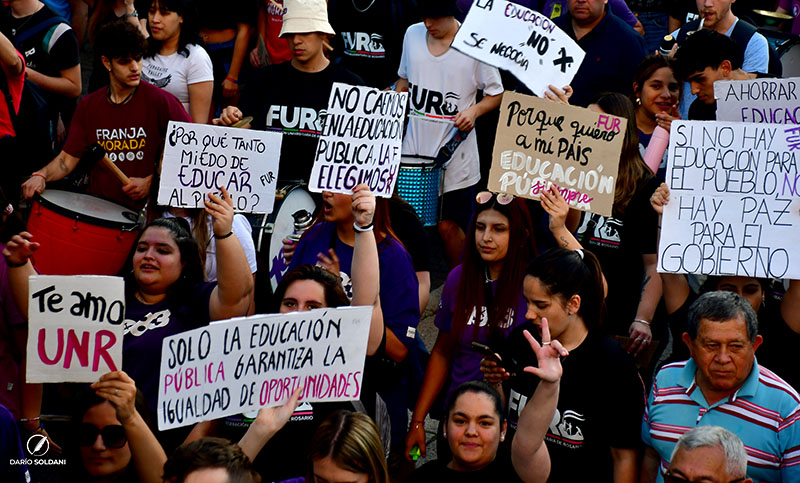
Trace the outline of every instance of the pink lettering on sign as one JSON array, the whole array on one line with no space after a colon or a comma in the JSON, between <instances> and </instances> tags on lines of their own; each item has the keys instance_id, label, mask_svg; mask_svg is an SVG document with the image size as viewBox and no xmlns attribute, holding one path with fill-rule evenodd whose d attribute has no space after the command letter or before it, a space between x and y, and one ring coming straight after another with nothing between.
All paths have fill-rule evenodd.
<instances>
[{"instance_id":1,"label":"pink lettering on sign","mask_svg":"<svg viewBox=\"0 0 800 483\"><path fill-rule=\"evenodd\" d=\"M598 117L598 126L603 128L607 131L611 131L616 133L620 133L620 119L615 117L613 118L609 116L601 113Z\"/></svg>"},{"instance_id":2,"label":"pink lettering on sign","mask_svg":"<svg viewBox=\"0 0 800 483\"><path fill-rule=\"evenodd\" d=\"M110 371L118 370L108 350L115 345L117 341L116 335L111 331L107 330L100 330L94 333L94 339L90 331L82 331L80 335L73 329L69 329L66 334L64 328L59 328L55 331L57 343L56 355L52 358L48 356L46 349L46 341L49 331L45 328L40 328L38 336L37 352L41 361L47 365L56 365L63 362L63 368L68 370L72 366L73 356L77 359L79 366L84 367L89 367L89 355L92 354L92 371L98 371L100 358L104 360ZM51 329L50 334L54 334Z\"/></svg>"},{"instance_id":3,"label":"pink lettering on sign","mask_svg":"<svg viewBox=\"0 0 800 483\"><path fill-rule=\"evenodd\" d=\"M578 203L576 204L585 203L590 203L594 198L589 196L585 193L565 187L561 187L553 183L567 202L569 204ZM538 195L547 188L547 184L539 181L531 187L531 195Z\"/></svg>"}]
</instances>

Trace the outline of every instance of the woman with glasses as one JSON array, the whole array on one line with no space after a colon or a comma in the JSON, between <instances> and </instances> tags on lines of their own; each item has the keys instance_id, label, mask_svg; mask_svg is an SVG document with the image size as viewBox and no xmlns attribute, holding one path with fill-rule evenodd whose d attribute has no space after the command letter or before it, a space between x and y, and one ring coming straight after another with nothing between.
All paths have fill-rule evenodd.
<instances>
[{"instance_id":1,"label":"woman with glasses","mask_svg":"<svg viewBox=\"0 0 800 483\"><path fill-rule=\"evenodd\" d=\"M423 457L427 451L423 421L432 408L436 408L438 414L457 388L464 382L481 380L480 365L482 354L473 346L473 342L496 349L515 326L525 322L525 301L521 291L524 269L532 258L535 250L532 223L524 200L509 195L481 192L476 197L477 205L468 228L462 264L452 270L445 283L435 321L439 332L429 360L406 440L406 455L417 445ZM542 206L551 216L551 229L556 239L573 238L563 225L569 208L557 189L543 194ZM437 445L440 452L447 447L446 443ZM443 401L436 402L440 396L444 396Z\"/></svg>"},{"instance_id":2,"label":"woman with glasses","mask_svg":"<svg viewBox=\"0 0 800 483\"><path fill-rule=\"evenodd\" d=\"M141 393L137 392L135 383L125 372L117 371L106 374L97 382L91 385L92 392L88 392L78 406L78 412L75 418L75 441L78 447L80 466L69 480L76 481L99 481L160 483L166 455L144 418L142 414L147 414Z\"/></svg>"}]
</instances>

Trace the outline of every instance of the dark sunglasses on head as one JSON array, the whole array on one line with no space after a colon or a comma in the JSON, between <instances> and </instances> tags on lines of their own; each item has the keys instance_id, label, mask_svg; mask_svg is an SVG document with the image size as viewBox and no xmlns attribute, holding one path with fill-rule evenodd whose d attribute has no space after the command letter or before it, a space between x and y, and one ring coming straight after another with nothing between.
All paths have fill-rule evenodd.
<instances>
[{"instance_id":1,"label":"dark sunglasses on head","mask_svg":"<svg viewBox=\"0 0 800 483\"><path fill-rule=\"evenodd\" d=\"M110 425L106 426L101 429L90 423L81 423L78 429L77 441L80 446L93 446L99 433L102 436L104 445L108 448L118 449L124 446L128 442L122 425Z\"/></svg>"},{"instance_id":2,"label":"dark sunglasses on head","mask_svg":"<svg viewBox=\"0 0 800 483\"><path fill-rule=\"evenodd\" d=\"M679 476L670 474L671 472L667 471L663 473L665 483L692 483L691 481ZM747 477L743 477L727 482L730 483L739 483L745 480Z\"/></svg>"},{"instance_id":3,"label":"dark sunglasses on head","mask_svg":"<svg viewBox=\"0 0 800 483\"><path fill-rule=\"evenodd\" d=\"M509 194L501 193L495 194L489 191L482 191L476 195L476 202L481 205L491 201L492 198L496 196L497 203L501 205L507 205L514 200L514 196Z\"/></svg>"}]
</instances>

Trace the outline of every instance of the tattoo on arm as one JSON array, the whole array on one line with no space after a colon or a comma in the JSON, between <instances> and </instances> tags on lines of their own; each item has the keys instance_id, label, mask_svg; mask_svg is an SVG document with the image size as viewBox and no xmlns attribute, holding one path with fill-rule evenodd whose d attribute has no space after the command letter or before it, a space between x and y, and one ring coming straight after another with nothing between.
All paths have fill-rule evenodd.
<instances>
[{"instance_id":1,"label":"tattoo on arm","mask_svg":"<svg viewBox=\"0 0 800 483\"><path fill-rule=\"evenodd\" d=\"M642 283L641 290L641 294L643 295L647 285L651 279L651 277L650 275L646 275Z\"/></svg>"},{"instance_id":2,"label":"tattoo on arm","mask_svg":"<svg viewBox=\"0 0 800 483\"><path fill-rule=\"evenodd\" d=\"M69 173L69 168L62 157L59 157L59 167L63 172L68 173Z\"/></svg>"},{"instance_id":3,"label":"tattoo on arm","mask_svg":"<svg viewBox=\"0 0 800 483\"><path fill-rule=\"evenodd\" d=\"M562 246L563 248L567 248L569 246L569 242L563 235L561 236L560 237L560 241L562 242Z\"/></svg>"}]
</instances>

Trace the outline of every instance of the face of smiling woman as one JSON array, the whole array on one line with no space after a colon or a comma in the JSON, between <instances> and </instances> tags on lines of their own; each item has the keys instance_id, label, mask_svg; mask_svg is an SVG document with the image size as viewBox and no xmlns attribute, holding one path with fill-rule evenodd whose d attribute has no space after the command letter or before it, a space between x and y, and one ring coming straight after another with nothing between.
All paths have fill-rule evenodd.
<instances>
[{"instance_id":1,"label":"face of smiling woman","mask_svg":"<svg viewBox=\"0 0 800 483\"><path fill-rule=\"evenodd\" d=\"M485 467L495 459L499 444L506 431L505 424L501 426L500 417L496 411L494 403L488 395L481 393L467 392L460 395L448 415L445 434L453 455L453 460L448 466L458 471L473 471Z\"/></svg>"}]
</instances>

